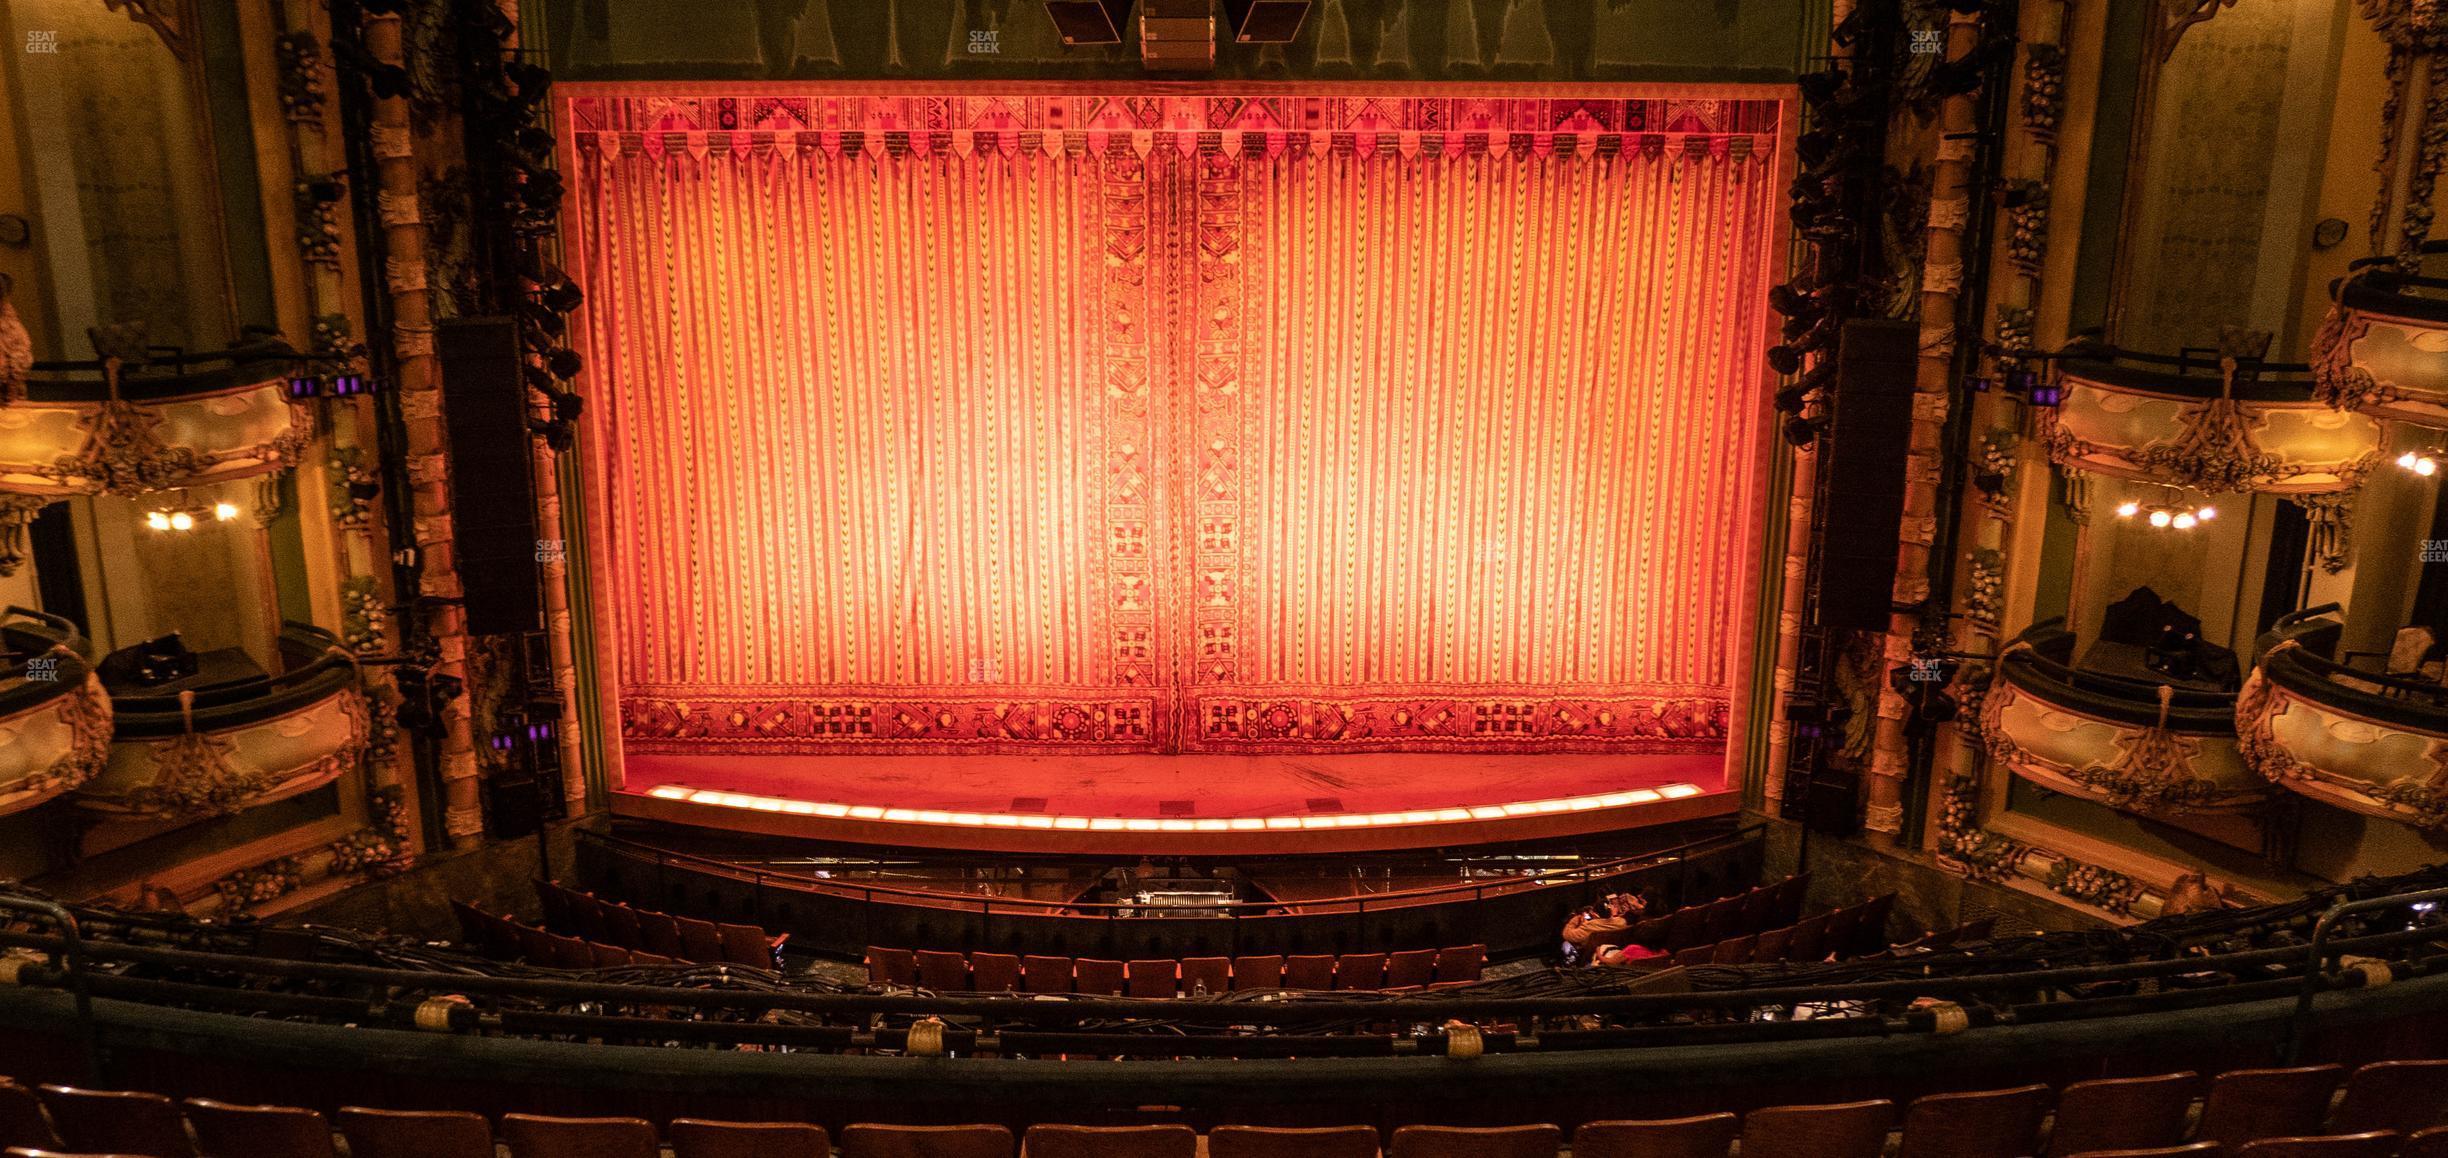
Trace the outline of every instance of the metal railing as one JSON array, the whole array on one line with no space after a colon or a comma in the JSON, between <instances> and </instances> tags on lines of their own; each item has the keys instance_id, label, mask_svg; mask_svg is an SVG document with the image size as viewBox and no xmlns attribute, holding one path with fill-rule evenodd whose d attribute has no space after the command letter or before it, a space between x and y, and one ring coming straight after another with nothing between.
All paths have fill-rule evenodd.
<instances>
[{"instance_id":1,"label":"metal railing","mask_svg":"<svg viewBox=\"0 0 2448 1158\"><path fill-rule=\"evenodd\" d=\"M521 1036L648 1044L745 1045L816 1051L904 1051L1140 1058L1437 1055L1466 1040L1493 1054L1954 1032L2296 998L2292 1036L2300 1043L2317 993L2448 974L2448 925L2416 921L2399 930L2334 937L2341 917L2448 900L2448 888L2340 902L2317 918L2309 953L2294 945L2194 956L2179 952L2146 960L1982 972L1979 954L1934 955L1914 976L1792 983L1772 972L1693 992L1612 992L1506 996L1501 983L1434 994L1240 994L1212 999L849 992L750 979L755 975L717 968L675 972L662 984L541 976L506 976L271 957L94 938L57 903L0 894L0 907L50 920L57 934L0 930L0 944L57 956L15 966L16 982L70 991L89 1062L96 1060L93 997L239 1015L467 1035ZM2367 955L2385 968L2345 961Z\"/></svg>"},{"instance_id":2,"label":"metal railing","mask_svg":"<svg viewBox=\"0 0 2448 1158\"><path fill-rule=\"evenodd\" d=\"M1587 885L1736 848L1763 835L1766 825L1754 823L1726 833L1652 852L1576 867L1503 878L1312 900L1231 901L1196 906L1204 915L1221 911L1222 918L1343 915L1470 901L1564 885ZM577 837L612 853L662 869L676 866L747 883L759 890L778 888L871 903L897 903L971 911L986 916L1038 916L1096 920L1125 918L1147 910L1147 906L1110 902L1056 901L987 896L901 886L859 883L745 866L732 862L665 849L584 830Z\"/></svg>"}]
</instances>

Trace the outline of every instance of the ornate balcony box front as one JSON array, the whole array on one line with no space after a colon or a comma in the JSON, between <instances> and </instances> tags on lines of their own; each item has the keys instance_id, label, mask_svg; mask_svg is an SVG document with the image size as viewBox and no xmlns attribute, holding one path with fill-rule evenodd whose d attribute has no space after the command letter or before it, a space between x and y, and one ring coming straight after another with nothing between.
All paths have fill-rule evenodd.
<instances>
[{"instance_id":1,"label":"ornate balcony box front","mask_svg":"<svg viewBox=\"0 0 2448 1158\"><path fill-rule=\"evenodd\" d=\"M2313 395L2306 368L2267 364L2207 363L2183 357L2162 357L2101 349L2091 354L2071 352L2057 366L2063 394L2047 433L2052 459L2062 468L2213 493L2247 492L2304 496L2351 491L2379 460L2385 439L2381 423L2368 415L2339 411Z\"/></svg>"},{"instance_id":2,"label":"ornate balcony box front","mask_svg":"<svg viewBox=\"0 0 2448 1158\"><path fill-rule=\"evenodd\" d=\"M112 715L108 698L81 649L83 642L69 622L11 606L4 613L9 622L0 623L0 643L15 657L0 665L0 816L35 807L85 784L102 770L110 742Z\"/></svg>"},{"instance_id":3,"label":"ornate balcony box front","mask_svg":"<svg viewBox=\"0 0 2448 1158\"><path fill-rule=\"evenodd\" d=\"M2011 643L2001 657L1980 713L1981 734L1991 754L2016 775L2050 790L2084 797L2129 812L2152 816L2249 812L2265 803L2269 789L2245 763L2237 747L2233 694L2192 690L2076 670L2068 664L2074 638L2054 619L2038 624Z\"/></svg>"},{"instance_id":4,"label":"ornate balcony box front","mask_svg":"<svg viewBox=\"0 0 2448 1158\"><path fill-rule=\"evenodd\" d=\"M294 624L284 631L280 644L287 670L281 675L202 692L115 695L116 731L105 770L76 793L81 807L111 819L189 821L227 815L304 793L329 783L358 766L370 735L368 710L354 662L328 633Z\"/></svg>"},{"instance_id":5,"label":"ornate balcony box front","mask_svg":"<svg viewBox=\"0 0 2448 1158\"><path fill-rule=\"evenodd\" d=\"M311 433L311 411L289 399L288 384L298 356L284 348L269 348L168 360L156 366L129 368L98 362L38 363L23 396L0 407L0 492L39 499L103 493L134 494L241 479L292 466Z\"/></svg>"},{"instance_id":6,"label":"ornate balcony box front","mask_svg":"<svg viewBox=\"0 0 2448 1158\"><path fill-rule=\"evenodd\" d=\"M2448 278L2414 276L2386 265L2362 270L2332 285L2332 306L2315 341L2313 365L2319 397L2328 404L2378 418L2403 420L2431 427L2448 427Z\"/></svg>"},{"instance_id":7,"label":"ornate balcony box front","mask_svg":"<svg viewBox=\"0 0 2448 1158\"><path fill-rule=\"evenodd\" d=\"M2238 701L2238 723L2244 754L2256 771L2278 787L2324 804L2427 829L2448 829L2448 690L2435 683L2354 671L2289 641L2270 650L2255 667Z\"/></svg>"}]
</instances>

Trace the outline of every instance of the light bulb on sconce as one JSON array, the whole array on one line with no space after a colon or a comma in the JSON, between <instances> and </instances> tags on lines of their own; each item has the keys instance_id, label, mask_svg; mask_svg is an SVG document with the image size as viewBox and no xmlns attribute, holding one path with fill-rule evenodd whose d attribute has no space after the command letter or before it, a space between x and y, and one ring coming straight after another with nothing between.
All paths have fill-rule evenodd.
<instances>
[{"instance_id":1,"label":"light bulb on sconce","mask_svg":"<svg viewBox=\"0 0 2448 1158\"><path fill-rule=\"evenodd\" d=\"M2422 477L2431 477L2437 474L2439 467L2437 459L2429 452L2419 452L2410 450L2400 454L2395 461L2399 467Z\"/></svg>"},{"instance_id":2,"label":"light bulb on sconce","mask_svg":"<svg viewBox=\"0 0 2448 1158\"><path fill-rule=\"evenodd\" d=\"M2165 528L2170 526L2173 521L2172 513L2165 509L2154 509L2149 513L2148 520L2150 525L2156 528Z\"/></svg>"},{"instance_id":3,"label":"light bulb on sconce","mask_svg":"<svg viewBox=\"0 0 2448 1158\"><path fill-rule=\"evenodd\" d=\"M2135 517L2140 511L2140 504L2133 500L2126 500L2118 505L2115 509L2115 513L2119 518L2130 519Z\"/></svg>"},{"instance_id":4,"label":"light bulb on sconce","mask_svg":"<svg viewBox=\"0 0 2448 1158\"><path fill-rule=\"evenodd\" d=\"M212 509L213 516L218 521L231 521L238 517L239 511L235 504L225 501L216 503Z\"/></svg>"},{"instance_id":5,"label":"light bulb on sconce","mask_svg":"<svg viewBox=\"0 0 2448 1158\"><path fill-rule=\"evenodd\" d=\"M2171 524L2175 529L2188 530L2197 525L2198 520L2196 515L2190 512L2179 511L2172 516Z\"/></svg>"}]
</instances>

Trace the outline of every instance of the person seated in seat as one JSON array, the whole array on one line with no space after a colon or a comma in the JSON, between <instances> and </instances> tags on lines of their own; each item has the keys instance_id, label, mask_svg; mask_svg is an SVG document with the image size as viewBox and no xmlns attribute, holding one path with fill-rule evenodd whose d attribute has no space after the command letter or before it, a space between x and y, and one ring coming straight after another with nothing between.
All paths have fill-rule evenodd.
<instances>
[{"instance_id":1,"label":"person seated in seat","mask_svg":"<svg viewBox=\"0 0 2448 1158\"><path fill-rule=\"evenodd\" d=\"M1563 929L1564 955L1567 963L1588 962L1597 963L1592 946L1621 947L1623 935L1648 907L1645 898L1632 894L1618 893L1605 896L1597 906L1586 906L1569 917Z\"/></svg>"}]
</instances>

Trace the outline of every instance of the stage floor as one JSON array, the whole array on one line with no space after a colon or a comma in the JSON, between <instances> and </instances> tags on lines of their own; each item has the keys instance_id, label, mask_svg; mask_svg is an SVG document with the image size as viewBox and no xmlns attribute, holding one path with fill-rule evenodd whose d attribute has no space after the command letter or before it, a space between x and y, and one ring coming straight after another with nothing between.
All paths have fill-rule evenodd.
<instances>
[{"instance_id":1,"label":"stage floor","mask_svg":"<svg viewBox=\"0 0 2448 1158\"><path fill-rule=\"evenodd\" d=\"M1579 835L1732 813L1739 802L1724 786L1724 757L1713 753L1662 755L1492 755L1396 753L1305 757L1181 756L976 757L630 756L614 807L619 814L715 828L918 847L1123 854L1215 854L1359 851L1456 845Z\"/></svg>"}]
</instances>

